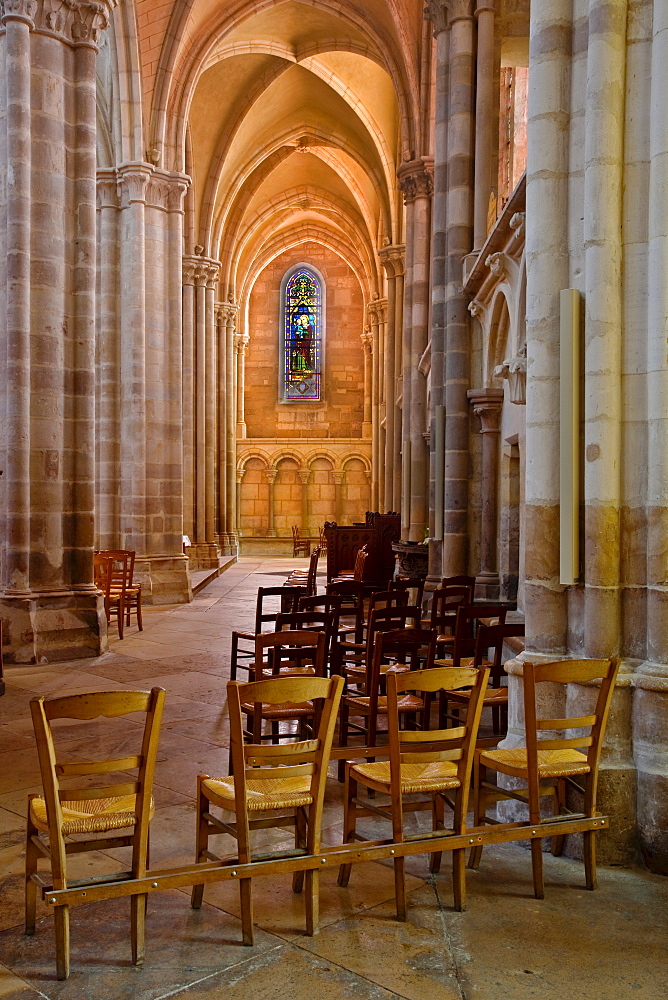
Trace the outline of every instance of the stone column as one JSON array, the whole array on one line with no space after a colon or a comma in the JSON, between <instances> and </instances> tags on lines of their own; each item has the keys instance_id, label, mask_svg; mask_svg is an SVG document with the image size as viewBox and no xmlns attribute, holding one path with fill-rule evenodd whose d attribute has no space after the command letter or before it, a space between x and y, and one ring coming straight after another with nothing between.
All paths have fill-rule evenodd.
<instances>
[{"instance_id":1,"label":"stone column","mask_svg":"<svg viewBox=\"0 0 668 1000\"><path fill-rule=\"evenodd\" d=\"M216 482L215 478L217 430L216 425L216 380L217 368L216 363L217 345L216 341L215 306L216 290L220 268L216 261L209 265L206 277L205 304L205 359L206 369L205 376L206 396L205 432L206 438L205 456L206 462L205 516L206 526L206 541L215 550L216 534ZM218 555L216 551L212 551L212 557L217 559Z\"/></svg>"},{"instance_id":2,"label":"stone column","mask_svg":"<svg viewBox=\"0 0 668 1000\"><path fill-rule=\"evenodd\" d=\"M387 275L388 286L387 311L387 331L384 358L384 386L386 427L384 460L385 464L384 503L386 511L399 510L400 492L395 492L395 480L399 481L396 489L400 489L401 410L396 406L397 394L397 384L401 371L403 316L403 278L405 258L405 247L401 245L389 245L379 250L379 257Z\"/></svg>"},{"instance_id":3,"label":"stone column","mask_svg":"<svg viewBox=\"0 0 668 1000\"><path fill-rule=\"evenodd\" d=\"M343 513L343 489L345 481L345 471L341 470L336 470L332 472L335 488L335 519L338 525L342 523Z\"/></svg>"},{"instance_id":4,"label":"stone column","mask_svg":"<svg viewBox=\"0 0 668 1000\"><path fill-rule=\"evenodd\" d=\"M404 342L403 395L404 441L410 442L410 511L401 513L409 541L423 541L428 513L428 452L424 437L426 429L426 378L419 365L428 344L429 304L429 276L431 224L431 197L433 188L432 165L427 158L403 164L398 171L399 182L407 209L407 247L410 255L407 261L407 277L410 287L406 294Z\"/></svg>"},{"instance_id":5,"label":"stone column","mask_svg":"<svg viewBox=\"0 0 668 1000\"><path fill-rule=\"evenodd\" d=\"M235 338L235 345L237 361L236 376L237 400L237 439L246 438L245 407L245 360L247 355L249 342L249 337L237 334Z\"/></svg>"},{"instance_id":6,"label":"stone column","mask_svg":"<svg viewBox=\"0 0 668 1000\"><path fill-rule=\"evenodd\" d=\"M97 424L96 455L97 473L96 528L100 548L111 549L115 547L120 531L120 508L118 484L120 473L120 346L117 335L118 276L119 272L118 222L119 208L118 184L115 170L98 171L97 185L99 248L98 254L99 282L96 368Z\"/></svg>"},{"instance_id":7,"label":"stone column","mask_svg":"<svg viewBox=\"0 0 668 1000\"><path fill-rule=\"evenodd\" d=\"M184 533L190 538L191 543L195 543L195 423L194 419L195 397L195 345L194 332L195 310L195 272L197 258L184 258L182 271L183 291L183 328L182 349L183 353L182 396L183 423L182 430L183 452L184 508Z\"/></svg>"},{"instance_id":8,"label":"stone column","mask_svg":"<svg viewBox=\"0 0 668 1000\"><path fill-rule=\"evenodd\" d=\"M1 101L6 110L5 204L0 225L6 268L5 307L3 311L5 357L2 407L6 453L6 511L1 608L7 635L5 654L10 662L54 661L100 654L106 643L106 627L100 596L93 582L95 459L94 432L95 384L95 223L96 55L99 32L106 27L112 2L91 4L73 0L54 22L50 7L42 0L15 0L2 6L4 78ZM62 108L68 108L67 150Z\"/></svg>"},{"instance_id":9,"label":"stone column","mask_svg":"<svg viewBox=\"0 0 668 1000\"><path fill-rule=\"evenodd\" d=\"M240 539L242 533L241 530L241 491L243 479L246 470L238 470L236 477L236 510L237 516L236 529L237 535Z\"/></svg>"},{"instance_id":10,"label":"stone column","mask_svg":"<svg viewBox=\"0 0 668 1000\"><path fill-rule=\"evenodd\" d=\"M308 522L309 520L309 505L308 486L311 476L311 470L307 468L303 468L298 470L297 474L301 485L301 519L300 532L304 537L308 537L310 531Z\"/></svg>"},{"instance_id":11,"label":"stone column","mask_svg":"<svg viewBox=\"0 0 668 1000\"><path fill-rule=\"evenodd\" d=\"M192 541L198 552L198 569L202 558L206 560L207 554L201 549L207 542L206 496L207 478L206 445L207 389L206 286L207 272L205 263L201 262L195 271L195 466L195 537ZM196 554L192 551L191 558Z\"/></svg>"},{"instance_id":12,"label":"stone column","mask_svg":"<svg viewBox=\"0 0 668 1000\"><path fill-rule=\"evenodd\" d=\"M526 190L526 220L541 219L540 225L526 225L527 290L526 315L528 369L526 392L526 519L525 604L527 649L560 655L567 649L565 595L559 581L559 291L569 286L569 175L572 0L536 0L532 5L532 30L530 46L530 77L533 81L529 94L528 147Z\"/></svg>"},{"instance_id":13,"label":"stone column","mask_svg":"<svg viewBox=\"0 0 668 1000\"><path fill-rule=\"evenodd\" d=\"M405 257L404 248L402 268L396 276L396 292L395 297L396 311L395 326L394 389L395 407L394 438L392 443L393 455L392 509L398 513L401 508L402 482L402 464L401 460L403 433L403 405L398 405L397 401L401 393L400 387L403 383L402 370L404 330Z\"/></svg>"},{"instance_id":14,"label":"stone column","mask_svg":"<svg viewBox=\"0 0 668 1000\"><path fill-rule=\"evenodd\" d=\"M490 194L494 184L492 171L495 160L493 153L495 134L494 124L498 110L498 91L494 88L495 68L495 43L494 38L495 0L485 0L474 10L477 21L477 55L475 129L475 164L474 247L480 251L487 237L487 224Z\"/></svg>"},{"instance_id":15,"label":"stone column","mask_svg":"<svg viewBox=\"0 0 668 1000\"><path fill-rule=\"evenodd\" d=\"M371 507L374 511L381 509L381 496L384 491L382 480L382 459L380 447L381 438L380 417L380 408L382 340L382 329L384 325L387 307L387 300L376 298L369 304L368 311L371 330L368 345L370 349L370 355L369 359L371 370L370 386L371 390L370 396L372 431L372 474Z\"/></svg>"},{"instance_id":16,"label":"stone column","mask_svg":"<svg viewBox=\"0 0 668 1000\"><path fill-rule=\"evenodd\" d=\"M235 551L237 515L236 506L236 419L235 364L234 341L237 319L238 307L232 300L224 304L226 327L226 381L225 385L226 427L226 486L227 506L226 527L231 552Z\"/></svg>"},{"instance_id":17,"label":"stone column","mask_svg":"<svg viewBox=\"0 0 668 1000\"><path fill-rule=\"evenodd\" d=\"M445 263L443 367L444 371L442 403L446 407L443 557L441 575L456 575L468 571L468 512L469 416L467 396L469 377L469 326L468 301L462 290L464 257L471 251L473 238L473 169L474 135L475 51L473 8L471 0L432 0L426 9L438 32L448 31L447 53L449 68L448 92L449 96L447 141L447 193L445 207L441 206L441 219L445 221Z\"/></svg>"},{"instance_id":18,"label":"stone column","mask_svg":"<svg viewBox=\"0 0 668 1000\"><path fill-rule=\"evenodd\" d=\"M503 389L486 388L469 390L467 394L473 409L474 414L480 418L482 441L481 474L481 487L482 497L481 520L480 569L477 575L477 595L490 600L499 598L498 553L497 549L498 529L498 470L500 423L504 394Z\"/></svg>"},{"instance_id":19,"label":"stone column","mask_svg":"<svg viewBox=\"0 0 668 1000\"><path fill-rule=\"evenodd\" d=\"M268 524L267 537L276 537L275 522L275 501L274 488L277 477L277 469L269 468L264 470L265 479L269 485L268 498Z\"/></svg>"},{"instance_id":20,"label":"stone column","mask_svg":"<svg viewBox=\"0 0 668 1000\"><path fill-rule=\"evenodd\" d=\"M223 554L230 554L229 537L227 531L228 488L227 449L226 369L227 361L227 324L224 304L219 302L215 306L217 346L218 452L217 472L218 492L218 535Z\"/></svg>"},{"instance_id":21,"label":"stone column","mask_svg":"<svg viewBox=\"0 0 668 1000\"><path fill-rule=\"evenodd\" d=\"M360 337L363 348L363 353L364 369L363 373L364 385L364 395L363 418L362 433L363 437L369 437L372 433L372 364L373 342L372 334L369 331L369 327L365 327L365 331Z\"/></svg>"}]
</instances>

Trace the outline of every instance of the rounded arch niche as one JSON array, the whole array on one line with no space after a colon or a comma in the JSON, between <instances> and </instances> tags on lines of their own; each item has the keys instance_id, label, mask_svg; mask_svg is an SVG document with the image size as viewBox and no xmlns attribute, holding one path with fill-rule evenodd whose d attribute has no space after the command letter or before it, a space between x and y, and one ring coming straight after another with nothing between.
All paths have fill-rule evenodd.
<instances>
[{"instance_id":1,"label":"rounded arch niche","mask_svg":"<svg viewBox=\"0 0 668 1000\"><path fill-rule=\"evenodd\" d=\"M316 267L306 262L300 262L287 270L281 282L280 291L280 307L279 402L287 403L323 402L323 380L325 356L326 288L324 277Z\"/></svg>"}]
</instances>

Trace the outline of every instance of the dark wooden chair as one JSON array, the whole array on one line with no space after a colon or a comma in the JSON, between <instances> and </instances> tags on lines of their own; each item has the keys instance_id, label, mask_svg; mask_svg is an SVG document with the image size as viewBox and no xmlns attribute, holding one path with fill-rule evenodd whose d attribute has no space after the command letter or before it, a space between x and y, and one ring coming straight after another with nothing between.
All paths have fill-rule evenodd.
<instances>
[{"instance_id":1,"label":"dark wooden chair","mask_svg":"<svg viewBox=\"0 0 668 1000\"><path fill-rule=\"evenodd\" d=\"M289 612L295 611L300 597L300 592L298 588L282 587L260 587L257 592L254 631L250 633L236 630L232 632L231 667L231 680L236 679L238 669L245 669L249 674L249 679L252 679L256 636L262 633L266 624L272 624L271 631L275 631L275 623L276 615L282 611ZM279 599L274 601L275 607L271 610L267 610L265 602L273 599Z\"/></svg>"},{"instance_id":2,"label":"dark wooden chair","mask_svg":"<svg viewBox=\"0 0 668 1000\"><path fill-rule=\"evenodd\" d=\"M310 556L311 550L311 542L309 538L302 538L300 535L300 528L296 525L292 525L293 551L293 558L300 555Z\"/></svg>"},{"instance_id":3,"label":"dark wooden chair","mask_svg":"<svg viewBox=\"0 0 668 1000\"><path fill-rule=\"evenodd\" d=\"M114 582L113 566L114 560L108 555L95 554L94 559L94 580L95 584L104 596L104 608L108 625L115 618L117 623L119 639L123 639L125 612L125 594L124 587L113 586Z\"/></svg>"}]
</instances>

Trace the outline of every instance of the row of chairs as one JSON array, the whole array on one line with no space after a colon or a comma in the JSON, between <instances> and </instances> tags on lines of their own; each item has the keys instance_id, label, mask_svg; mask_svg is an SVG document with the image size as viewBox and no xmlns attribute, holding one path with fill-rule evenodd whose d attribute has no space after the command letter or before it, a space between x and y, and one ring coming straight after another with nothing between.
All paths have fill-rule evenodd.
<instances>
[{"instance_id":1,"label":"row of chairs","mask_svg":"<svg viewBox=\"0 0 668 1000\"><path fill-rule=\"evenodd\" d=\"M352 749L346 767L344 844L359 842L358 819L368 814L385 816L392 827L397 916L406 919L404 871L404 813L411 809L431 808L433 837L448 831L460 836L498 821L485 813L489 802L511 797L529 805L529 823L536 826L531 844L535 897L543 897L542 837L550 837L551 816L541 816L541 797L550 796L557 814L567 813L567 787L583 797L582 817L595 817L599 757L618 666L617 660L583 660L524 666L525 746L511 750L475 748L489 670L472 667L438 667L387 673L388 746L371 761L359 761ZM197 867L206 862L247 865L264 857L252 848L251 830L288 826L294 827L294 849L275 854L277 871L292 872L295 892L305 886L307 933L316 933L319 917L318 868L301 866L298 859L319 854L327 772L344 683L342 675L329 676L282 676L228 685L232 763L229 776L198 775L196 861L191 870L193 907L201 906L204 893ZM48 892L70 887L66 859L73 853L127 846L132 849L131 870L125 877L139 880L147 875L149 826L154 809L151 794L165 691L156 687L151 692L129 691L99 692L30 701L45 794L30 796L27 826L26 871L26 933L34 933L37 886L45 884L36 870L39 857L47 857L52 868ZM113 759L76 761L57 755L52 724L66 718L81 720L114 719L143 712L146 721L138 753ZM253 706L261 706L264 714L287 704L309 705L312 728L285 745L247 737L242 716ZM592 710L580 717L543 717L536 687L548 683L554 705L554 685L589 684L600 682ZM469 693L460 725L442 729L428 706L444 692L449 696L466 689ZM69 910L66 904L55 906L57 973L61 979L69 975ZM144 956L146 894L131 895L131 941L133 962L140 965ZM239 879L244 944L253 944L252 872L246 868ZM464 909L466 898L464 845L459 840L453 853L453 892L456 909ZM595 888L595 827L583 834L586 887ZM235 859L224 859L210 850L210 837L229 833L238 842ZM504 789L486 779L491 769L523 781L525 788ZM420 702L420 725L404 724L406 697ZM340 857L339 886L348 885L355 850ZM522 824L498 824L498 840L512 840ZM98 899L106 896L94 890L96 879L86 879L85 892ZM472 827L467 819L472 771L474 775ZM440 850L431 853L431 871L439 871ZM469 864L479 865L481 848L474 847ZM119 879L102 875L96 884L106 886ZM169 873L161 872L163 888L170 887ZM212 812L214 808L233 815L233 821ZM118 771L137 774L119 782ZM93 785L105 774L112 784ZM360 785L370 794L360 798ZM324 635L316 639L324 650ZM453 813L446 822L446 805ZM551 738L538 738L546 730Z\"/></svg>"},{"instance_id":2,"label":"row of chairs","mask_svg":"<svg viewBox=\"0 0 668 1000\"><path fill-rule=\"evenodd\" d=\"M308 556L311 554L311 538L302 536L298 525L292 525L293 557L301 555ZM318 529L318 544L322 553L326 553L327 545L324 527L320 526Z\"/></svg>"},{"instance_id":3,"label":"row of chairs","mask_svg":"<svg viewBox=\"0 0 668 1000\"><path fill-rule=\"evenodd\" d=\"M94 579L96 586L103 592L106 617L109 624L114 618L117 622L119 638L123 639L124 625L130 626L132 611L136 614L139 631L143 630L141 602L141 584L134 581L135 552L130 550L99 550L94 553Z\"/></svg>"}]
</instances>

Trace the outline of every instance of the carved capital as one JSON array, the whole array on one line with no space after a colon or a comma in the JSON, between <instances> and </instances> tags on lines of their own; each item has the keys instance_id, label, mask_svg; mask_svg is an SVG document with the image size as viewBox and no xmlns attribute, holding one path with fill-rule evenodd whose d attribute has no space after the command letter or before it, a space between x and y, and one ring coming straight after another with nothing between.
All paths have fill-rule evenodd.
<instances>
[{"instance_id":1,"label":"carved capital","mask_svg":"<svg viewBox=\"0 0 668 1000\"><path fill-rule=\"evenodd\" d=\"M403 274L405 270L405 245L390 245L383 247L378 250L378 257L387 274L388 278L394 278Z\"/></svg>"},{"instance_id":2,"label":"carved capital","mask_svg":"<svg viewBox=\"0 0 668 1000\"><path fill-rule=\"evenodd\" d=\"M367 354L371 355L373 350L373 336L370 332L366 332L360 335L360 337L363 347L363 348Z\"/></svg>"},{"instance_id":3,"label":"carved capital","mask_svg":"<svg viewBox=\"0 0 668 1000\"><path fill-rule=\"evenodd\" d=\"M474 7L473 0L426 0L424 11L424 17L433 23L433 35L436 36L445 30L449 29L455 21L465 19L472 19ZM481 6L487 7L491 6L491 0Z\"/></svg>"},{"instance_id":4,"label":"carved capital","mask_svg":"<svg viewBox=\"0 0 668 1000\"><path fill-rule=\"evenodd\" d=\"M397 171L399 189L404 193L404 204L411 204L419 197L431 197L433 192L433 165L423 160L414 161L401 165Z\"/></svg>"},{"instance_id":5,"label":"carved capital","mask_svg":"<svg viewBox=\"0 0 668 1000\"><path fill-rule=\"evenodd\" d=\"M209 258L198 256L189 256L183 258L183 278L184 284L192 284L198 286L204 286L210 289L215 288L217 284L221 263Z\"/></svg>"},{"instance_id":6,"label":"carved capital","mask_svg":"<svg viewBox=\"0 0 668 1000\"><path fill-rule=\"evenodd\" d=\"M97 208L119 208L120 202L116 170L110 169L108 170L99 170L97 173Z\"/></svg>"},{"instance_id":7,"label":"carved capital","mask_svg":"<svg viewBox=\"0 0 668 1000\"><path fill-rule=\"evenodd\" d=\"M513 403L521 405L526 403L526 376L527 368L526 343L520 350L517 356L505 360L502 364L495 367L494 375L499 378L508 380L509 399Z\"/></svg>"},{"instance_id":8,"label":"carved capital","mask_svg":"<svg viewBox=\"0 0 668 1000\"><path fill-rule=\"evenodd\" d=\"M63 41L73 45L86 45L97 47L100 35L108 26L111 10L116 6L117 0L56 0L0 0L0 19L3 24L12 20L20 20L28 23L35 31L58 35Z\"/></svg>"},{"instance_id":9,"label":"carved capital","mask_svg":"<svg viewBox=\"0 0 668 1000\"><path fill-rule=\"evenodd\" d=\"M0 17L3 25L10 21L22 21L27 23L31 28L34 27L34 20L38 11L38 5L37 0L0 0Z\"/></svg>"},{"instance_id":10,"label":"carved capital","mask_svg":"<svg viewBox=\"0 0 668 1000\"><path fill-rule=\"evenodd\" d=\"M297 470L297 475L299 480L301 484L305 486L310 482L311 474L311 470L307 468L301 468Z\"/></svg>"},{"instance_id":11,"label":"carved capital","mask_svg":"<svg viewBox=\"0 0 668 1000\"><path fill-rule=\"evenodd\" d=\"M378 298L371 301L367 307L369 319L373 326L386 322L387 316L387 300Z\"/></svg>"},{"instance_id":12,"label":"carved capital","mask_svg":"<svg viewBox=\"0 0 668 1000\"><path fill-rule=\"evenodd\" d=\"M332 471L332 477L334 481L335 486L340 486L344 484L345 478L345 471L341 470Z\"/></svg>"},{"instance_id":13,"label":"carved capital","mask_svg":"<svg viewBox=\"0 0 668 1000\"><path fill-rule=\"evenodd\" d=\"M150 168L153 170L147 186L146 199L147 204L173 212L183 212L183 198L189 186L189 180L185 175L168 173Z\"/></svg>"},{"instance_id":14,"label":"carved capital","mask_svg":"<svg viewBox=\"0 0 668 1000\"><path fill-rule=\"evenodd\" d=\"M498 433L502 408L504 399L504 389L490 388L467 390L467 396L473 408L473 412L481 418L481 433Z\"/></svg>"},{"instance_id":15,"label":"carved capital","mask_svg":"<svg viewBox=\"0 0 668 1000\"><path fill-rule=\"evenodd\" d=\"M242 334L235 334L234 345L237 354L245 357L247 355L249 343L249 337Z\"/></svg>"},{"instance_id":16,"label":"carved capital","mask_svg":"<svg viewBox=\"0 0 668 1000\"><path fill-rule=\"evenodd\" d=\"M268 484L273 485L275 482L278 474L278 470L274 468L266 468L263 472L264 477Z\"/></svg>"},{"instance_id":17,"label":"carved capital","mask_svg":"<svg viewBox=\"0 0 668 1000\"><path fill-rule=\"evenodd\" d=\"M118 169L117 175L122 209L133 203L146 202L146 195L149 181L151 177L152 168L139 164L132 164Z\"/></svg>"}]
</instances>

